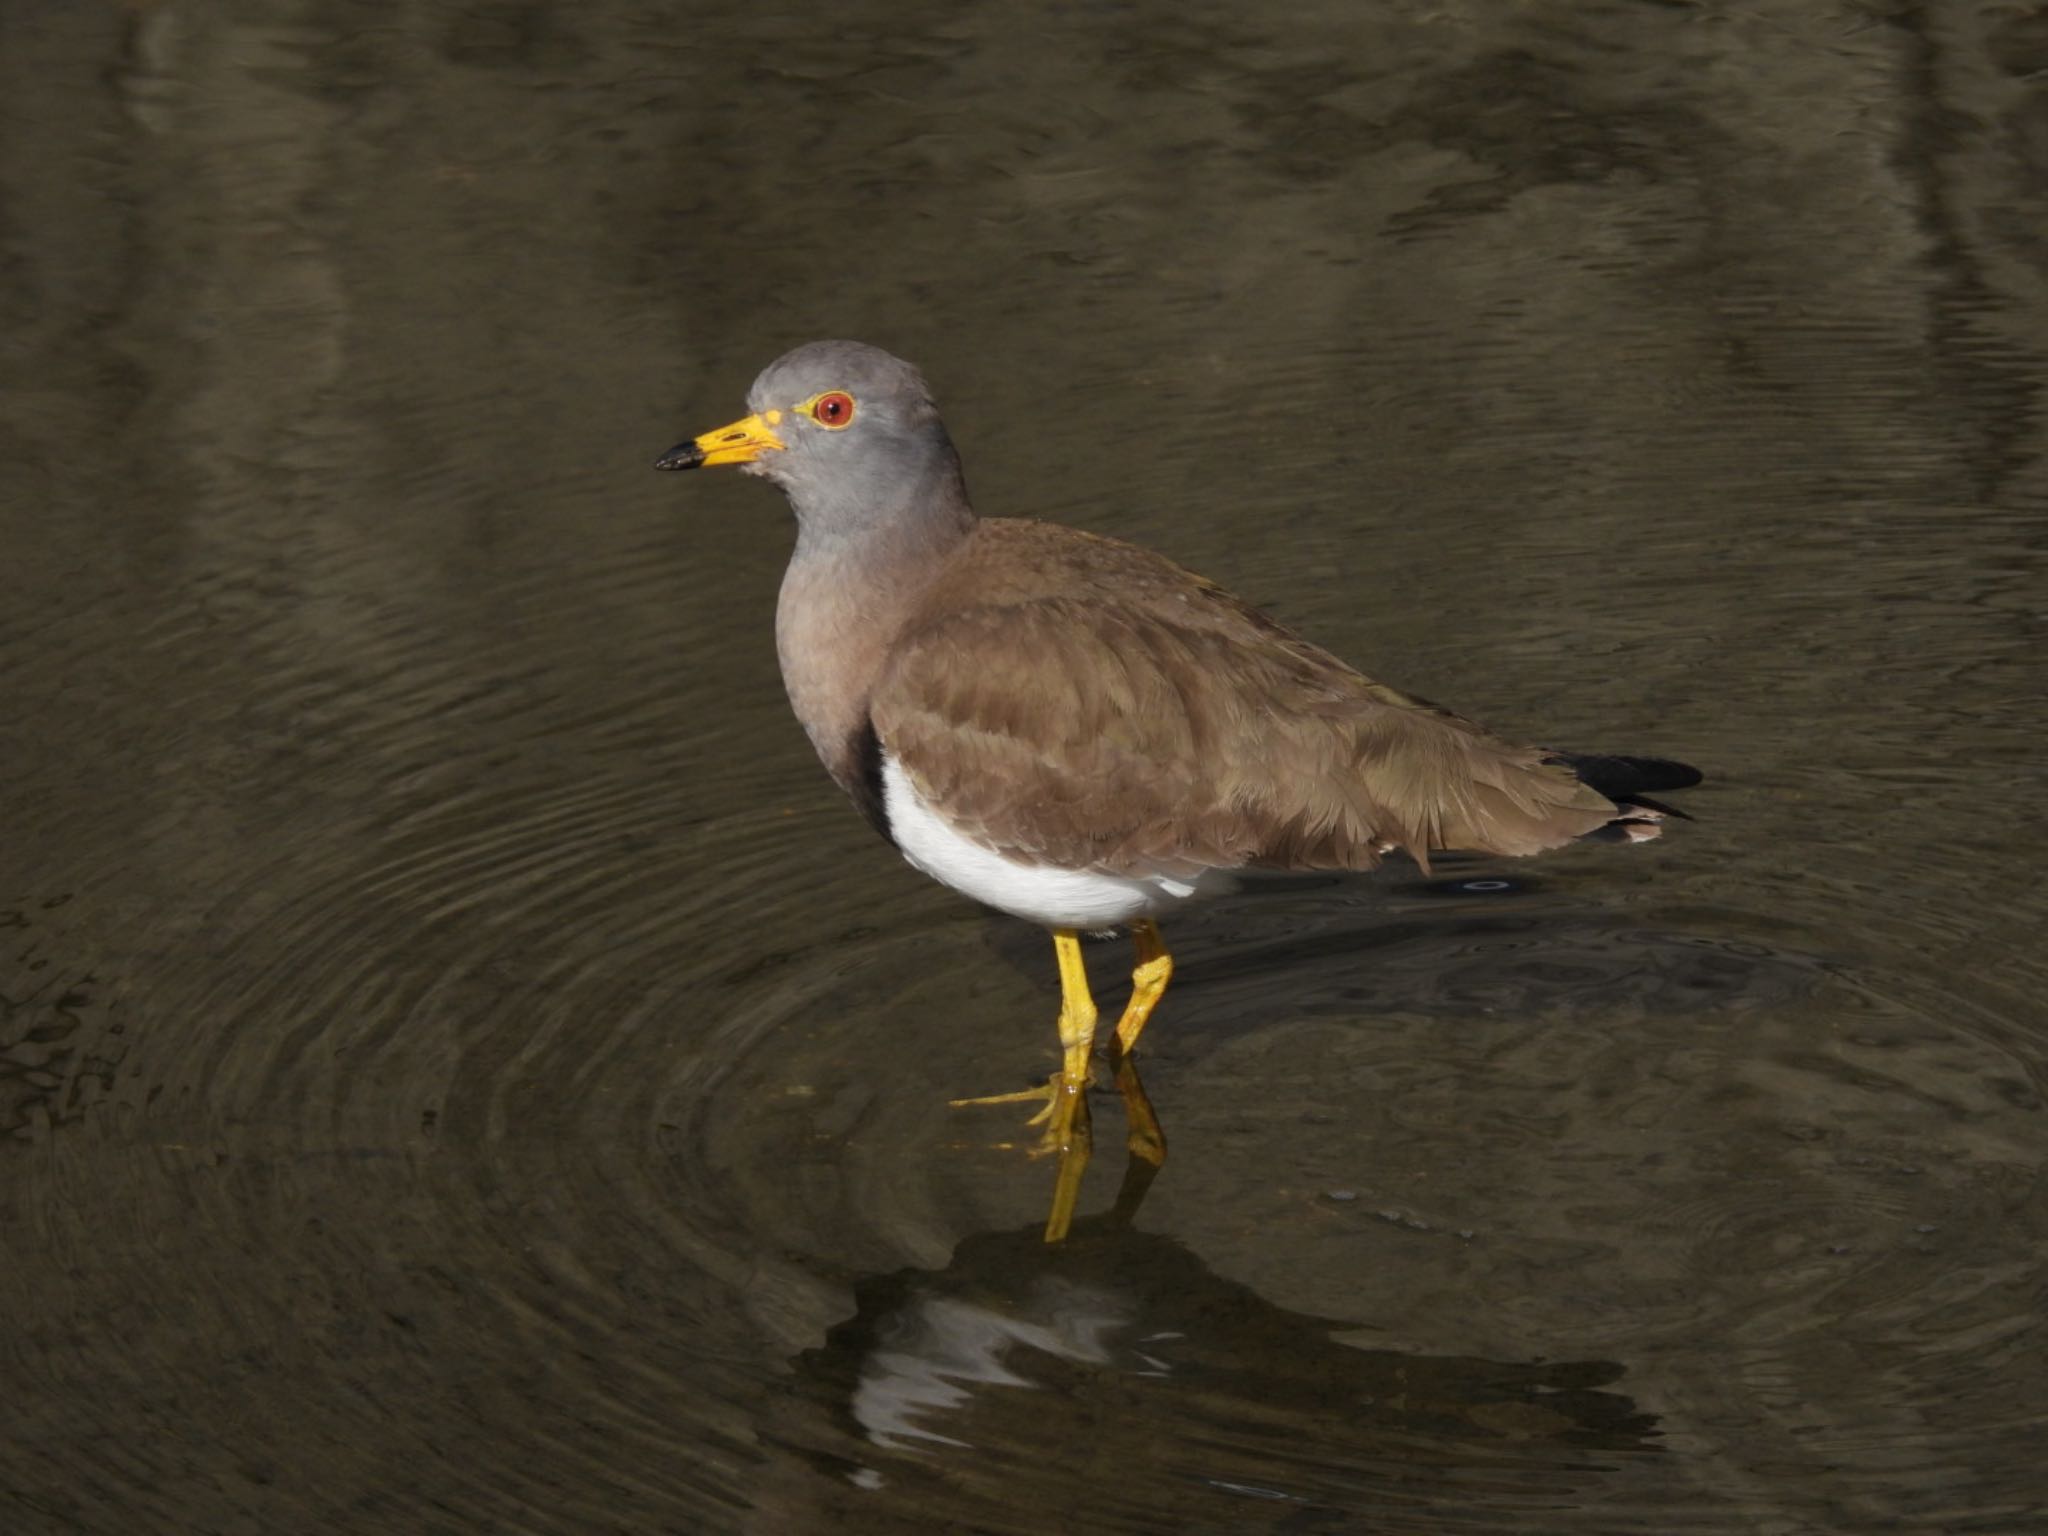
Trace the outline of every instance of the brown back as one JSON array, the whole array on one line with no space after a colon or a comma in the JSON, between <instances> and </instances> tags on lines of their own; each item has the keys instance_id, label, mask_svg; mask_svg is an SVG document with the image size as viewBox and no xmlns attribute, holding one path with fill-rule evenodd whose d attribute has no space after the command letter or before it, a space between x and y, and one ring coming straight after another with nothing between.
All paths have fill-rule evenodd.
<instances>
[{"instance_id":1,"label":"brown back","mask_svg":"<svg viewBox=\"0 0 2048 1536\"><path fill-rule=\"evenodd\" d=\"M924 799L966 836L1011 856L1120 873L1189 873L1203 867L1366 869L1397 845L1425 864L1433 849L1532 854L1603 826L1618 808L1537 749L1507 744L1454 714L1367 678L1210 583L1138 547L1049 524L987 519L976 525L912 608L869 701L879 745L899 761Z\"/></svg>"}]
</instances>

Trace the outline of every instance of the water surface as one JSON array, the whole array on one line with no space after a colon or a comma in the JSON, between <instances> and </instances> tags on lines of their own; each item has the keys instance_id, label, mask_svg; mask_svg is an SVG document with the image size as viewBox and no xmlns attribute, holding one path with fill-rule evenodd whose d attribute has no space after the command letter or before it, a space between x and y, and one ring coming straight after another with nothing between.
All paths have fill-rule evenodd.
<instances>
[{"instance_id":1,"label":"water surface","mask_svg":"<svg viewBox=\"0 0 2048 1536\"><path fill-rule=\"evenodd\" d=\"M160 4L20 8L0 49L0 476L0 764L0 1509L9 1532L2029 1532L2047 1521L2041 831L2048 344L2048 31L2025 6L1411 5L1256 14L1200 6L703 8ZM838 333L908 354L933 378L984 511L1053 517L1158 545L1378 674L1533 740L1688 757L1713 776L1660 844L1248 892L1174 925L1180 975L1145 1044L1172 1160L1138 1192L1105 1137L1067 1249L1036 1243L1048 1182L1009 1112L944 1107L1042 1075L1054 1055L1050 946L919 878L878 843L824 780L781 699L769 626L789 520L761 485L649 472L676 437L730 420L757 368L793 342ZM1090 954L1112 1005L1126 950Z\"/></svg>"}]
</instances>

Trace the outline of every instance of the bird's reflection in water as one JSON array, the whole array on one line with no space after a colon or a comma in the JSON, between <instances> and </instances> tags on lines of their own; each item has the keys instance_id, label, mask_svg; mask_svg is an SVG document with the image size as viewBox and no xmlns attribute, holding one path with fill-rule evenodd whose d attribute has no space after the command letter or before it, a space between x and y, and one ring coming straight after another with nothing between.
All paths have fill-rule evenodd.
<instances>
[{"instance_id":1,"label":"bird's reflection in water","mask_svg":"<svg viewBox=\"0 0 2048 1536\"><path fill-rule=\"evenodd\" d=\"M974 1530L1338 1530L1364 1512L1458 1507L1464 1518L1578 1508L1597 1482L1646 1463L1656 1449L1653 1420L1609 1387L1622 1368L1610 1362L1515 1363L1357 1347L1339 1340L1353 1325L1283 1309L1209 1270L1181 1244L1128 1227L1150 1169L1136 1158L1116 1212L1076 1221L1068 1243L1048 1247L1036 1228L965 1238L943 1270L906 1269L858 1283L855 1314L796 1360L790 1419L769 1436L815 1473L799 1502L812 1518L831 1510L865 1528L894 1529L888 1520L967 1521ZM1049 1514L1085 1502L1091 1514L1062 1524ZM763 1503L791 1515L786 1485ZM1040 1502L1019 1505L1019 1488L1039 1489Z\"/></svg>"},{"instance_id":2,"label":"bird's reflection in water","mask_svg":"<svg viewBox=\"0 0 2048 1536\"><path fill-rule=\"evenodd\" d=\"M1126 1124L1127 1168L1110 1220L1124 1227L1165 1161L1168 1149L1164 1132L1131 1056L1113 1054L1111 1066L1114 1085L1123 1106ZM1080 1098L1067 1142L1058 1151L1057 1174L1043 1241L1054 1243L1065 1240L1074 1214L1082 1177L1091 1159L1092 1138L1091 1113L1085 1092Z\"/></svg>"},{"instance_id":3,"label":"bird's reflection in water","mask_svg":"<svg viewBox=\"0 0 2048 1536\"><path fill-rule=\"evenodd\" d=\"M1123 1108L1129 1154L1157 1166L1167 1158L1167 1135L1137 1075L1136 1060L1159 1041L1192 1062L1220 1042L1272 1024L1274 987L1284 987L1286 1013L1297 1019L1340 1020L1364 1035L1391 1018L1452 1018L1469 1038L1496 1021L1569 1012L1660 1018L1791 1002L1809 993L1826 973L1818 957L1753 940L1707 943L1680 924L1645 923L1634 913L1545 908L1523 900L1542 894L1539 883L1517 874L1369 885L1347 876L1262 875L1216 906L1198 937L1199 958L1177 977L1171 999L1147 1033L1138 1058L1120 1054L1113 1032L1102 1050ZM1045 1238L1057 1242L1074 1211L1096 1128L1084 1098L1057 1164ZM991 918L987 943L1023 977L1038 976L1040 937L1022 925ZM1092 956L1121 955L1120 942L1091 946ZM1103 1125L1099 1144L1106 1150L1114 1131ZM1337 894L1349 886L1349 906Z\"/></svg>"}]
</instances>

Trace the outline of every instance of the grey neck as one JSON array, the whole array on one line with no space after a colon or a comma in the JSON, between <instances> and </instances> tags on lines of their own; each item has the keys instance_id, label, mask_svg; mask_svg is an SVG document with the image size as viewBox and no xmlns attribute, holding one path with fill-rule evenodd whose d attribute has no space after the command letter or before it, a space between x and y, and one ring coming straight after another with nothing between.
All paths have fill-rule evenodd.
<instances>
[{"instance_id":1,"label":"grey neck","mask_svg":"<svg viewBox=\"0 0 2048 1536\"><path fill-rule=\"evenodd\" d=\"M943 442L943 449L911 463L912 473L891 479L889 497L856 504L792 495L799 524L797 544L784 577L777 615L778 654L791 705L832 777L858 797L862 772L859 755L868 724L868 702L892 645L914 605L975 525L957 460Z\"/></svg>"},{"instance_id":2,"label":"grey neck","mask_svg":"<svg viewBox=\"0 0 2048 1536\"><path fill-rule=\"evenodd\" d=\"M873 568L883 574L946 553L975 523L957 456L942 431L918 443L918 452L896 456L889 475L836 477L826 484L790 488L790 500L798 522L798 539L793 559L842 561Z\"/></svg>"}]
</instances>

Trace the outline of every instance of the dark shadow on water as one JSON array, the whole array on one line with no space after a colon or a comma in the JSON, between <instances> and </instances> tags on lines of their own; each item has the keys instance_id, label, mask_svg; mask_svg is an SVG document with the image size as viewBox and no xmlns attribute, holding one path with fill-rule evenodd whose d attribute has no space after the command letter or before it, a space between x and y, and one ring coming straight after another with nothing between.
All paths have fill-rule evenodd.
<instances>
[{"instance_id":1,"label":"dark shadow on water","mask_svg":"<svg viewBox=\"0 0 2048 1536\"><path fill-rule=\"evenodd\" d=\"M1116 1213L1078 1221L1067 1244L1048 1248L1036 1227L966 1237L942 1269L906 1268L857 1283L854 1315L830 1330L825 1343L796 1357L785 1419L768 1437L777 1448L760 1509L775 1520L829 1513L859 1529L972 1520L972 1530L1047 1530L1046 1512L1085 1497L1081 1527L1120 1530L1340 1530L1370 1511L1443 1509L1454 1524L1484 1526L1574 1505L1604 1479L1659 1452L1655 1420L1614 1387L1624 1368L1611 1361L1516 1362L1358 1346L1343 1339L1359 1325L1291 1311L1216 1273L1173 1238L1130 1230L1125 1222L1141 1191L1128 1186Z\"/></svg>"},{"instance_id":2,"label":"dark shadow on water","mask_svg":"<svg viewBox=\"0 0 2048 1536\"><path fill-rule=\"evenodd\" d=\"M1809 995L1827 977L1827 958L1760 935L1735 937L1730 913L1674 910L1652 915L1565 905L1549 898L1543 879L1477 863L1427 879L1361 879L1337 875L1261 876L1245 890L1166 928L1177 971L1150 1040L1232 1034L1284 1018L1385 1018L1399 1013L1469 1021L1479 1017L1565 1013L1674 1016L1788 1005ZM991 919L987 943L1022 973L1038 978L1050 972L1050 953L1039 931L1004 919ZM1088 946L1093 983L1104 1006L1118 1005L1127 988L1120 942Z\"/></svg>"}]
</instances>

